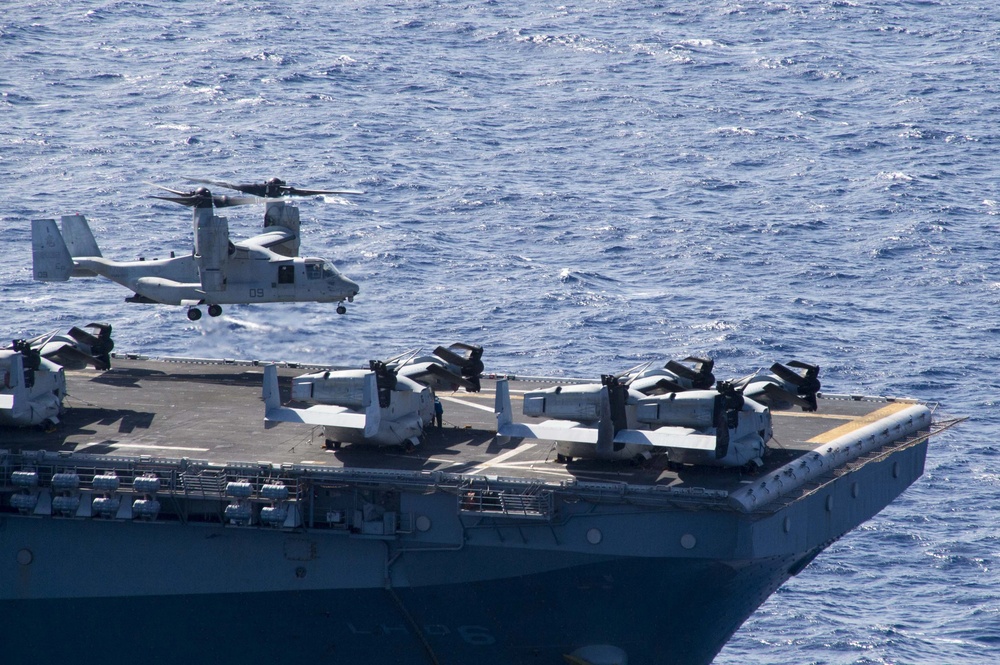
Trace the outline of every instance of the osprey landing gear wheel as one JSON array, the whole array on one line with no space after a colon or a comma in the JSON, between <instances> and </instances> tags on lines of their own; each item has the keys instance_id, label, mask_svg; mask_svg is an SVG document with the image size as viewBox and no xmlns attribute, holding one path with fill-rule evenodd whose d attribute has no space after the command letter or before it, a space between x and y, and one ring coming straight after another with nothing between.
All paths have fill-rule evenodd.
<instances>
[{"instance_id":1,"label":"osprey landing gear wheel","mask_svg":"<svg viewBox=\"0 0 1000 665\"><path fill-rule=\"evenodd\" d=\"M341 304L337 306L336 311L336 312L341 315L346 314L347 310L345 306Z\"/></svg>"},{"instance_id":2,"label":"osprey landing gear wheel","mask_svg":"<svg viewBox=\"0 0 1000 665\"><path fill-rule=\"evenodd\" d=\"M222 311L222 307L220 305L215 304L208 306L208 314L212 317L217 317L221 315Z\"/></svg>"},{"instance_id":3,"label":"osprey landing gear wheel","mask_svg":"<svg viewBox=\"0 0 1000 665\"><path fill-rule=\"evenodd\" d=\"M202 316L201 310L196 307L188 308L187 315L190 321L195 321L199 320Z\"/></svg>"}]
</instances>

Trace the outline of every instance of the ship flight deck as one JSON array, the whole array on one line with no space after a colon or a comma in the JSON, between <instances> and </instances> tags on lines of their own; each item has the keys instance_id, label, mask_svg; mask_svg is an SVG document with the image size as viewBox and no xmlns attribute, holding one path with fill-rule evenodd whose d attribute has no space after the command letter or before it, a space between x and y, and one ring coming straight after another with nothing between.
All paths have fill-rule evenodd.
<instances>
[{"instance_id":1,"label":"ship flight deck","mask_svg":"<svg viewBox=\"0 0 1000 665\"><path fill-rule=\"evenodd\" d=\"M917 404L913 400L821 394L817 412L807 413L798 408L773 412L774 437L769 442L764 468L750 474L730 469L691 466L668 470L665 456L658 456L643 464L590 460L556 463L555 442L513 439L505 442L496 439L494 374L484 376L482 392L437 393L444 406L444 428L429 428L421 446L409 453L400 449L347 445L335 450L326 444L323 428L290 423L265 429L261 396L264 362L179 359L152 359L131 355L118 355L110 371L67 370L67 408L58 427L46 432L36 429L0 429L0 448L23 453L36 450L146 459L191 459L224 466L235 462L276 465L313 465L330 468L373 469L530 479L546 483L582 482L611 483L676 490L691 487L730 493L755 484L775 471L849 433L884 422L888 428L893 416ZM522 416L519 397L524 391L555 384L559 379L530 380L510 378L513 407L517 420L534 422ZM279 380L283 402L288 402L291 376L326 368L279 362ZM891 446L909 445L916 439L911 437Z\"/></svg>"}]
</instances>

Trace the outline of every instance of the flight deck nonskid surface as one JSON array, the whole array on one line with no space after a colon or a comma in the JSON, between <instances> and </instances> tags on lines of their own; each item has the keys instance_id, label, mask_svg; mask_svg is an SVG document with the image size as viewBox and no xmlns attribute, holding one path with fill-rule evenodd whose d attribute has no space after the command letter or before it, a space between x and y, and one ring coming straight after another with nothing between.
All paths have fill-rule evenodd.
<instances>
[{"instance_id":1,"label":"flight deck nonskid surface","mask_svg":"<svg viewBox=\"0 0 1000 665\"><path fill-rule=\"evenodd\" d=\"M855 429L912 404L909 400L870 398L820 397L818 412L805 413L798 409L774 412L774 437L769 443L764 469L751 476L731 469L685 467L677 471L668 470L663 456L637 466L627 462L580 460L565 464L555 462L554 442L513 439L504 443L495 438L496 420L493 412L495 375L486 374L481 393L438 393L444 407L444 428L428 430L423 445L409 454L400 449L347 445L337 450L327 447L322 427L289 424L264 428L262 395L263 363L220 361L162 360L118 356L110 371L67 371L67 410L56 430L44 432L36 429L0 429L1 447L17 451L40 450L154 458L187 458L221 465L236 462L321 465L331 467L425 471L537 479L547 483L574 480L650 485L693 486L732 490L851 429ZM552 384L554 380L525 380L513 378L510 382L514 413L519 420L532 421L520 415L520 395L525 391ZM279 370L282 399L287 402L290 378L315 368L280 365Z\"/></svg>"}]
</instances>

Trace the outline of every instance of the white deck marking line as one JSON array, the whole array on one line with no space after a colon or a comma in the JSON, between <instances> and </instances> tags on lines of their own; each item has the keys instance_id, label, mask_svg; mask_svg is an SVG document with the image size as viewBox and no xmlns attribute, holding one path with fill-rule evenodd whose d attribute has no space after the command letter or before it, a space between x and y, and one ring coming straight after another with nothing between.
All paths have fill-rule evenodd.
<instances>
[{"instance_id":1,"label":"white deck marking line","mask_svg":"<svg viewBox=\"0 0 1000 665\"><path fill-rule=\"evenodd\" d=\"M474 474L482 471L499 464L512 457L528 450L538 445L534 443L523 443L516 448L494 458L475 467L469 471L470 474Z\"/></svg>"},{"instance_id":2,"label":"white deck marking line","mask_svg":"<svg viewBox=\"0 0 1000 665\"><path fill-rule=\"evenodd\" d=\"M440 395L438 395L439 399L471 407L492 413L494 412L494 408L485 406L457 398Z\"/></svg>"},{"instance_id":3,"label":"white deck marking line","mask_svg":"<svg viewBox=\"0 0 1000 665\"><path fill-rule=\"evenodd\" d=\"M561 472L557 470L553 470L537 468L530 468L534 473L542 475L548 475L560 478L566 478L564 479L574 478L573 474L566 472ZM498 468L509 468L522 471L523 467L515 467L512 465L502 465Z\"/></svg>"},{"instance_id":4,"label":"white deck marking line","mask_svg":"<svg viewBox=\"0 0 1000 665\"><path fill-rule=\"evenodd\" d=\"M547 470L534 465L539 464L538 460L533 461L515 462L499 465L503 468L522 470L526 468L538 473L547 473L577 477L581 477L586 474L593 475L599 475L619 477L629 477L632 475L626 472L610 471L603 472L601 471L590 470L583 472L578 476L569 472L562 472L555 470Z\"/></svg>"},{"instance_id":5,"label":"white deck marking line","mask_svg":"<svg viewBox=\"0 0 1000 665\"><path fill-rule=\"evenodd\" d=\"M157 445L130 444L116 443L90 442L81 446L82 448L105 445L109 447L116 448L154 449L163 450L173 450L199 452L207 452L211 449L206 448Z\"/></svg>"}]
</instances>

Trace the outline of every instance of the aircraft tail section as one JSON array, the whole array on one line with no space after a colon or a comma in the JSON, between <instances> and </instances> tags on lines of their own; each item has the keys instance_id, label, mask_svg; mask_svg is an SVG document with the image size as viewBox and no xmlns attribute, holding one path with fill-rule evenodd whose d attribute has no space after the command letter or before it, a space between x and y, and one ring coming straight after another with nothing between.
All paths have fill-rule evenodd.
<instances>
[{"instance_id":1,"label":"aircraft tail section","mask_svg":"<svg viewBox=\"0 0 1000 665\"><path fill-rule=\"evenodd\" d=\"M495 407L494 411L497 419L497 438L502 443L508 443L510 436L509 432L513 421L513 417L509 394L509 386L507 378L496 381Z\"/></svg>"},{"instance_id":2,"label":"aircraft tail section","mask_svg":"<svg viewBox=\"0 0 1000 665\"><path fill-rule=\"evenodd\" d=\"M36 280L45 281L65 281L71 277L95 277L96 273L88 269L80 267L73 259L82 257L91 258L102 256L84 215L68 215L61 218L62 228L61 233L54 219L32 220L33 273Z\"/></svg>"},{"instance_id":3,"label":"aircraft tail section","mask_svg":"<svg viewBox=\"0 0 1000 665\"><path fill-rule=\"evenodd\" d=\"M280 237L281 241L269 246L272 251L280 255L291 257L299 256L300 242L300 220L298 207L288 204L284 201L268 201L265 208L264 227L266 234L270 226L282 229L287 229L288 233L275 234L275 237Z\"/></svg>"},{"instance_id":4,"label":"aircraft tail section","mask_svg":"<svg viewBox=\"0 0 1000 665\"><path fill-rule=\"evenodd\" d=\"M277 368L273 365L266 365L264 371L264 379L262 393L262 398L265 403L265 423L269 422L267 414L275 411L281 408L281 404L277 373Z\"/></svg>"},{"instance_id":5,"label":"aircraft tail section","mask_svg":"<svg viewBox=\"0 0 1000 665\"><path fill-rule=\"evenodd\" d=\"M378 433L381 426L381 407L378 395L377 374L374 372L365 375L363 390L363 403L365 408L364 425L363 430L365 438L374 438Z\"/></svg>"},{"instance_id":6,"label":"aircraft tail section","mask_svg":"<svg viewBox=\"0 0 1000 665\"><path fill-rule=\"evenodd\" d=\"M87 221L83 215L66 215L61 217L62 233L66 246L71 256L75 258L80 257L102 257L101 253Z\"/></svg>"},{"instance_id":7,"label":"aircraft tail section","mask_svg":"<svg viewBox=\"0 0 1000 665\"><path fill-rule=\"evenodd\" d=\"M226 272L230 245L227 218L214 215L212 208L196 208L194 212L195 224L195 251L202 288L206 291L217 292L226 290Z\"/></svg>"},{"instance_id":8,"label":"aircraft tail section","mask_svg":"<svg viewBox=\"0 0 1000 665\"><path fill-rule=\"evenodd\" d=\"M262 396L265 406L265 429L269 429L279 422L287 422L362 430L368 437L369 425L366 418L372 413L371 401L374 401L375 419L374 424L376 431L378 427L378 397L365 403L366 413L359 413L346 407L323 404L314 405L306 408L294 408L281 405L276 365L265 366ZM365 395L377 395L373 372L366 377Z\"/></svg>"},{"instance_id":9,"label":"aircraft tail section","mask_svg":"<svg viewBox=\"0 0 1000 665\"><path fill-rule=\"evenodd\" d=\"M511 406L508 379L501 379L496 382L495 413L497 420L497 438L500 443L507 443L512 438L523 438L546 439L594 444L598 443L598 430L583 423L569 420L550 419L537 424L513 423L513 411Z\"/></svg>"},{"instance_id":10,"label":"aircraft tail section","mask_svg":"<svg viewBox=\"0 0 1000 665\"><path fill-rule=\"evenodd\" d=\"M32 245L33 273L34 279L41 281L67 281L73 273L74 267L73 260L62 235L53 219L32 220Z\"/></svg>"},{"instance_id":11,"label":"aircraft tail section","mask_svg":"<svg viewBox=\"0 0 1000 665\"><path fill-rule=\"evenodd\" d=\"M596 453L598 457L606 458L611 456L614 451L619 448L615 441L615 435L619 425L615 421L615 410L620 411L621 429L625 427L625 388L617 383L617 379L612 376L602 377L603 389L600 394L600 418L597 429ZM618 391L615 395L617 404L612 405L612 391Z\"/></svg>"}]
</instances>

